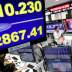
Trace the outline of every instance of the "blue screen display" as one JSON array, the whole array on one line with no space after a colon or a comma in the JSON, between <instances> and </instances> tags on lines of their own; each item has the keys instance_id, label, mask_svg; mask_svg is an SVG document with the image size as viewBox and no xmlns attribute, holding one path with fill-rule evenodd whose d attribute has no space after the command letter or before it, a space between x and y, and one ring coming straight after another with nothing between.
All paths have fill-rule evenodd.
<instances>
[{"instance_id":1,"label":"blue screen display","mask_svg":"<svg viewBox=\"0 0 72 72\"><path fill-rule=\"evenodd\" d=\"M0 49L4 48L8 48L12 46L13 46L27 42L34 40L38 40L37 39L45 37L45 22L44 17L45 19L43 11L44 10L43 1L44 0L3 0L5 1L1 0L0 1Z\"/></svg>"},{"instance_id":2,"label":"blue screen display","mask_svg":"<svg viewBox=\"0 0 72 72\"><path fill-rule=\"evenodd\" d=\"M52 23L47 23L46 27L47 33L52 33L53 32L55 27L58 26L60 30L64 30L64 26L63 23L59 22L50 22Z\"/></svg>"}]
</instances>

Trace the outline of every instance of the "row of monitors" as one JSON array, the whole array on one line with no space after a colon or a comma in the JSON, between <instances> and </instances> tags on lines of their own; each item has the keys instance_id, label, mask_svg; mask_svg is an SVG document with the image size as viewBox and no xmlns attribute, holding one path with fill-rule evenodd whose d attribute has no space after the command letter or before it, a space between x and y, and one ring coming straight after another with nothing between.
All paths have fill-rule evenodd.
<instances>
[{"instance_id":1,"label":"row of monitors","mask_svg":"<svg viewBox=\"0 0 72 72\"><path fill-rule=\"evenodd\" d=\"M26 46L28 47L21 48L16 50L10 51L14 53L13 54L17 52L19 54L22 61L30 62L34 62L34 58L33 53L31 46Z\"/></svg>"},{"instance_id":2,"label":"row of monitors","mask_svg":"<svg viewBox=\"0 0 72 72\"><path fill-rule=\"evenodd\" d=\"M45 47L44 49L43 47L43 52L44 56L46 59L55 60L56 59L57 60L61 59L63 61L64 59L64 61L68 60L68 62L71 58L71 48L69 47L62 47L50 48Z\"/></svg>"},{"instance_id":3,"label":"row of monitors","mask_svg":"<svg viewBox=\"0 0 72 72\"><path fill-rule=\"evenodd\" d=\"M55 55L53 54L57 55L66 54L70 54L71 52L71 47L65 46L64 47L60 47L48 48L47 47L43 48L44 53L47 54L52 54Z\"/></svg>"},{"instance_id":4,"label":"row of monitors","mask_svg":"<svg viewBox=\"0 0 72 72\"><path fill-rule=\"evenodd\" d=\"M46 22L46 32L48 33L52 33L56 25L57 26L58 26L61 31L64 31L64 29L67 29L67 32L72 32L72 19L66 19L68 20L64 20L62 23L62 21L58 21Z\"/></svg>"}]
</instances>

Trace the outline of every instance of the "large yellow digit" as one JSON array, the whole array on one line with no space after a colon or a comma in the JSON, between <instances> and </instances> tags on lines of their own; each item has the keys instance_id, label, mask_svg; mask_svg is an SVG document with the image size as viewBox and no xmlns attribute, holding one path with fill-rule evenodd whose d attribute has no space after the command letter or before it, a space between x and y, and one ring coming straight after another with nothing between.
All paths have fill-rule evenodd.
<instances>
[{"instance_id":1,"label":"large yellow digit","mask_svg":"<svg viewBox=\"0 0 72 72\"><path fill-rule=\"evenodd\" d=\"M14 32L11 34L11 38L13 42L18 42L19 41L19 37L18 32Z\"/></svg>"},{"instance_id":2,"label":"large yellow digit","mask_svg":"<svg viewBox=\"0 0 72 72\"><path fill-rule=\"evenodd\" d=\"M42 34L42 26L39 26L38 30L40 34L41 36Z\"/></svg>"},{"instance_id":3,"label":"large yellow digit","mask_svg":"<svg viewBox=\"0 0 72 72\"><path fill-rule=\"evenodd\" d=\"M29 10L28 8L28 13L33 13L35 9L34 8L34 3L31 1L30 0L27 4L30 8Z\"/></svg>"},{"instance_id":4,"label":"large yellow digit","mask_svg":"<svg viewBox=\"0 0 72 72\"><path fill-rule=\"evenodd\" d=\"M4 7L6 15L9 16L13 16L14 14L14 7L11 3L7 3L7 5L6 3Z\"/></svg>"},{"instance_id":5,"label":"large yellow digit","mask_svg":"<svg viewBox=\"0 0 72 72\"><path fill-rule=\"evenodd\" d=\"M36 27L33 27L32 32L31 30L30 36L37 36L37 34Z\"/></svg>"},{"instance_id":6,"label":"large yellow digit","mask_svg":"<svg viewBox=\"0 0 72 72\"><path fill-rule=\"evenodd\" d=\"M42 5L40 1L36 1L35 4L35 8L36 12L40 12L42 9Z\"/></svg>"},{"instance_id":7,"label":"large yellow digit","mask_svg":"<svg viewBox=\"0 0 72 72\"><path fill-rule=\"evenodd\" d=\"M20 12L20 14L27 14L26 5L26 3L24 2L20 2L18 5L18 7L21 7Z\"/></svg>"},{"instance_id":8,"label":"large yellow digit","mask_svg":"<svg viewBox=\"0 0 72 72\"><path fill-rule=\"evenodd\" d=\"M10 35L8 34L3 34L2 37L3 43L6 44L10 44L11 42Z\"/></svg>"},{"instance_id":9,"label":"large yellow digit","mask_svg":"<svg viewBox=\"0 0 72 72\"><path fill-rule=\"evenodd\" d=\"M0 3L0 17L4 17L3 10L2 9L2 5Z\"/></svg>"},{"instance_id":10,"label":"large yellow digit","mask_svg":"<svg viewBox=\"0 0 72 72\"><path fill-rule=\"evenodd\" d=\"M21 35L21 40L24 40L24 35L25 37L26 30L20 30L19 33L23 35Z\"/></svg>"},{"instance_id":11,"label":"large yellow digit","mask_svg":"<svg viewBox=\"0 0 72 72\"><path fill-rule=\"evenodd\" d=\"M1 47L3 44L1 41L0 44ZM2 40L0 36L0 41Z\"/></svg>"}]
</instances>

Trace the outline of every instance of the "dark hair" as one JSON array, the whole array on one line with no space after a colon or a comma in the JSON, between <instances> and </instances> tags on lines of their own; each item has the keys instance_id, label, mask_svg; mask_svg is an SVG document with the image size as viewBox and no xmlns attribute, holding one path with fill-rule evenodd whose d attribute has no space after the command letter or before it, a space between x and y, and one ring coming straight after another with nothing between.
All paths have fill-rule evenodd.
<instances>
[{"instance_id":1,"label":"dark hair","mask_svg":"<svg viewBox=\"0 0 72 72\"><path fill-rule=\"evenodd\" d=\"M55 31L58 27L59 26L55 26L54 30L55 28Z\"/></svg>"}]
</instances>

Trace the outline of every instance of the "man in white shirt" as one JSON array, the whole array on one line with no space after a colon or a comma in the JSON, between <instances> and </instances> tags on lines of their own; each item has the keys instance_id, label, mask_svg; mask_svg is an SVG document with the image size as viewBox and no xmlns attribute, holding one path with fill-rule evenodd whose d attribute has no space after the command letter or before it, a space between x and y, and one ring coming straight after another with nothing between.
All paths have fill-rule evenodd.
<instances>
[{"instance_id":1,"label":"man in white shirt","mask_svg":"<svg viewBox=\"0 0 72 72\"><path fill-rule=\"evenodd\" d=\"M53 33L54 39L57 44L61 44L59 42L60 36L61 38L62 32L58 29L60 28L56 26Z\"/></svg>"}]
</instances>

